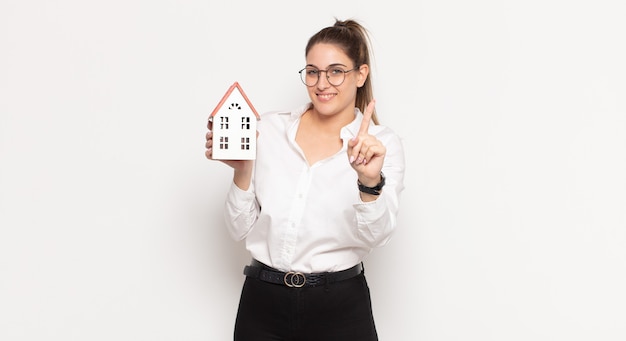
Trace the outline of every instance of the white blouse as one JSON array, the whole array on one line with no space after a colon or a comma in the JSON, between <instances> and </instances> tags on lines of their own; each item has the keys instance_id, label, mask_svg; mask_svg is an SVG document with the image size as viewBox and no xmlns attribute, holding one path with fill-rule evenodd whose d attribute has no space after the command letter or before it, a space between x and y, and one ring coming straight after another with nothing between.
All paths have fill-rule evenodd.
<instances>
[{"instance_id":1,"label":"white blouse","mask_svg":"<svg viewBox=\"0 0 626 341\"><path fill-rule=\"evenodd\" d=\"M310 166L295 139L301 116L310 104L291 112L271 112L262 115L258 123L257 155L250 188L245 192L232 183L226 199L225 212L226 223L232 237L236 240L244 240L252 257L265 264L284 271L297 271L309 273L344 270L358 264L373 248L386 245L396 226L400 192L404 189L403 181L405 168L404 153L401 139L387 127L371 124L368 132L381 141L387 150L382 170L387 180L380 196L373 202L361 202L357 184L357 173L349 163L347 152L347 142L358 133L363 116L359 109L355 107L355 120L343 128L340 133L344 145L338 153Z\"/></svg>"}]
</instances>

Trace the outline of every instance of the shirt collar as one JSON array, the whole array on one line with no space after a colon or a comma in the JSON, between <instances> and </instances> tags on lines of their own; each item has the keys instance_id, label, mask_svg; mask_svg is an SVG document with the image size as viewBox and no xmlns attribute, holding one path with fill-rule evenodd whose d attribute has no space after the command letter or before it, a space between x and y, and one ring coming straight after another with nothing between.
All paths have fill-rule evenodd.
<instances>
[{"instance_id":1,"label":"shirt collar","mask_svg":"<svg viewBox=\"0 0 626 341\"><path fill-rule=\"evenodd\" d=\"M340 133L340 137L344 140L344 145L350 139L358 135L359 130L361 123L363 119L363 115L358 107L354 108L355 119L347 125L342 128Z\"/></svg>"},{"instance_id":2,"label":"shirt collar","mask_svg":"<svg viewBox=\"0 0 626 341\"><path fill-rule=\"evenodd\" d=\"M358 135L359 130L361 123L363 119L363 115L359 108L355 106L354 111L355 119L341 129L340 134L340 138L343 139L345 145L349 139ZM313 103L309 102L292 111L290 116L293 123L297 123L301 117L307 110L311 108L312 104Z\"/></svg>"}]
</instances>

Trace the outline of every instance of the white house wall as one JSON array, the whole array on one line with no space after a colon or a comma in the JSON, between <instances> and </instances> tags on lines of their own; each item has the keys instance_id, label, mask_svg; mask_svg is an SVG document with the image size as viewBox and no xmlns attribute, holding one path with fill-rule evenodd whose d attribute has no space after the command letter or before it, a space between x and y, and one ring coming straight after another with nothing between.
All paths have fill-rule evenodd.
<instances>
[{"instance_id":1,"label":"white house wall","mask_svg":"<svg viewBox=\"0 0 626 341\"><path fill-rule=\"evenodd\" d=\"M213 118L213 129L214 137L213 158L225 160L248 160L256 158L256 117L239 90L236 87ZM246 140L242 144L242 139Z\"/></svg>"}]
</instances>

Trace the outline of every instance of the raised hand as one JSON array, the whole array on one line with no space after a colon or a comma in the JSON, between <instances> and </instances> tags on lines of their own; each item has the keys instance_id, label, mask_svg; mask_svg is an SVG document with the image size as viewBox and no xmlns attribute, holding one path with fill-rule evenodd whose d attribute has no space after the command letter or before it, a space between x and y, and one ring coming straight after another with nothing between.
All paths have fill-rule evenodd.
<instances>
[{"instance_id":1,"label":"raised hand","mask_svg":"<svg viewBox=\"0 0 626 341\"><path fill-rule=\"evenodd\" d=\"M371 100L363 114L363 119L357 135L348 142L348 156L351 166L357 171L360 182L366 186L375 186L380 180L380 174L382 169L384 158L386 154L386 147L374 136L369 134L368 131L375 105L375 100Z\"/></svg>"}]
</instances>

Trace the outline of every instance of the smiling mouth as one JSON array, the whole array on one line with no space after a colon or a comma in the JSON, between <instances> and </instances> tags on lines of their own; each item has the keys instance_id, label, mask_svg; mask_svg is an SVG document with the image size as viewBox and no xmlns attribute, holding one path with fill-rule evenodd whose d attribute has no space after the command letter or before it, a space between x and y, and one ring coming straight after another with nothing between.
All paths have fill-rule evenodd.
<instances>
[{"instance_id":1,"label":"smiling mouth","mask_svg":"<svg viewBox=\"0 0 626 341\"><path fill-rule=\"evenodd\" d=\"M329 100L337 95L335 94L317 94L318 98L322 99L323 100Z\"/></svg>"}]
</instances>

